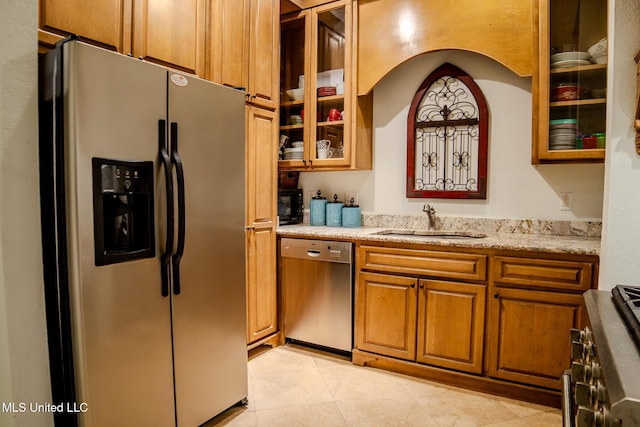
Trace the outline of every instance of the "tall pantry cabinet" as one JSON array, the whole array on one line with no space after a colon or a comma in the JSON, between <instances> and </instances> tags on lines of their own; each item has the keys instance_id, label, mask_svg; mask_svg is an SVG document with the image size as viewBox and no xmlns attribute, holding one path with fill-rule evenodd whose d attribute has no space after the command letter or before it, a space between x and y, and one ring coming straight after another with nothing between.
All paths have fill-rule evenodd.
<instances>
[{"instance_id":1,"label":"tall pantry cabinet","mask_svg":"<svg viewBox=\"0 0 640 427\"><path fill-rule=\"evenodd\" d=\"M279 2L270 0L218 0L215 4L214 14L220 17L212 33L215 46L221 51L222 55L212 55L210 73L213 80L223 84L244 89L247 97L246 116L246 210L247 300L247 342L250 348L266 343L276 343L278 330L276 268L277 186L277 114L275 110L279 100Z\"/></svg>"},{"instance_id":2,"label":"tall pantry cabinet","mask_svg":"<svg viewBox=\"0 0 640 427\"><path fill-rule=\"evenodd\" d=\"M114 51L173 68L221 84L239 89L246 93L246 213L247 341L250 347L271 341L276 342L278 332L276 286L277 113L276 108L279 103L279 1L265 0L166 0L160 3L148 0L94 1L72 0L40 0L38 34L40 49L45 51L67 36L75 34L82 40Z\"/></svg>"}]
</instances>

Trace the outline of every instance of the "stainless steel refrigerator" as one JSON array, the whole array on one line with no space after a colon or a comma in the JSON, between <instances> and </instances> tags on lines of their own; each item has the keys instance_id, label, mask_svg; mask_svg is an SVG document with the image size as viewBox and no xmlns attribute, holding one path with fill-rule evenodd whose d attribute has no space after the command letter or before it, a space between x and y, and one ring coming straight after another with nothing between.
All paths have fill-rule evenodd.
<instances>
[{"instance_id":1,"label":"stainless steel refrigerator","mask_svg":"<svg viewBox=\"0 0 640 427\"><path fill-rule=\"evenodd\" d=\"M171 70L69 39L40 58L40 167L45 295L54 404L63 404L63 413L55 413L56 425L109 426L198 426L238 402L246 402L247 384L244 200L244 93Z\"/></svg>"}]
</instances>

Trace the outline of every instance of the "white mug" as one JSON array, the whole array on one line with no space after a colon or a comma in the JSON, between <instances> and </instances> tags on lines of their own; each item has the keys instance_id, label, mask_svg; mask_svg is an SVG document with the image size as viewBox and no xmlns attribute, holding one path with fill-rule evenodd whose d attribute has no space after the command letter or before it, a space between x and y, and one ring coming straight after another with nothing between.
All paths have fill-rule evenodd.
<instances>
[{"instance_id":1,"label":"white mug","mask_svg":"<svg viewBox=\"0 0 640 427\"><path fill-rule=\"evenodd\" d=\"M317 158L320 159L327 159L329 156L329 149L327 148L323 148L325 149L318 148L317 153Z\"/></svg>"},{"instance_id":2,"label":"white mug","mask_svg":"<svg viewBox=\"0 0 640 427\"><path fill-rule=\"evenodd\" d=\"M331 143L330 140L326 139L322 139L324 140L319 140L316 142L316 146L318 150L324 149L328 149L329 148Z\"/></svg>"}]
</instances>

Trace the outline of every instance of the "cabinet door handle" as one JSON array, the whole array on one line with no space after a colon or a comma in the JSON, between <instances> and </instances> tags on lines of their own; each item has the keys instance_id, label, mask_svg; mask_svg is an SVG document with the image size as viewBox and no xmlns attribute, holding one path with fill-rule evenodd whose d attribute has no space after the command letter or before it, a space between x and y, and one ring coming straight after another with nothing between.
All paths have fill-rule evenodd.
<instances>
[{"instance_id":1,"label":"cabinet door handle","mask_svg":"<svg viewBox=\"0 0 640 427\"><path fill-rule=\"evenodd\" d=\"M494 293L494 298L497 298L495 299L499 298L499 293L495 292L497 293Z\"/></svg>"},{"instance_id":2,"label":"cabinet door handle","mask_svg":"<svg viewBox=\"0 0 640 427\"><path fill-rule=\"evenodd\" d=\"M421 288L419 289L424 289L424 284L422 283L420 283L419 287Z\"/></svg>"},{"instance_id":3,"label":"cabinet door handle","mask_svg":"<svg viewBox=\"0 0 640 427\"><path fill-rule=\"evenodd\" d=\"M415 288L415 283L412 282L410 286L411 288Z\"/></svg>"}]
</instances>

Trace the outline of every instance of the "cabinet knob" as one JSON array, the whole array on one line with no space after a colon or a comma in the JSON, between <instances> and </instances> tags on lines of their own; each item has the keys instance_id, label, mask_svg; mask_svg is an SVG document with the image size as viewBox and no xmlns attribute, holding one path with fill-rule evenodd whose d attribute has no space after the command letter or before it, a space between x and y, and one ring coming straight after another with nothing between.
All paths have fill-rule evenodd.
<instances>
[{"instance_id":1,"label":"cabinet knob","mask_svg":"<svg viewBox=\"0 0 640 427\"><path fill-rule=\"evenodd\" d=\"M419 287L421 288L419 289L424 289L424 284L422 283L420 283Z\"/></svg>"},{"instance_id":2,"label":"cabinet knob","mask_svg":"<svg viewBox=\"0 0 640 427\"><path fill-rule=\"evenodd\" d=\"M411 288L415 288L415 283L412 282L410 286Z\"/></svg>"},{"instance_id":3,"label":"cabinet knob","mask_svg":"<svg viewBox=\"0 0 640 427\"><path fill-rule=\"evenodd\" d=\"M497 298L495 299L499 298L499 293L495 292L497 293L494 293L494 298Z\"/></svg>"}]
</instances>

